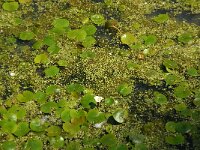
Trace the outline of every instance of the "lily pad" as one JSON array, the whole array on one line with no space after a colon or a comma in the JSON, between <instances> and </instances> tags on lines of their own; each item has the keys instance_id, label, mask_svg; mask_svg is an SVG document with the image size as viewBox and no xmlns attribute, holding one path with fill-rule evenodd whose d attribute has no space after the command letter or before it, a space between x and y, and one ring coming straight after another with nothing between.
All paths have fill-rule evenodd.
<instances>
[{"instance_id":1,"label":"lily pad","mask_svg":"<svg viewBox=\"0 0 200 150\"><path fill-rule=\"evenodd\" d=\"M81 85L77 83L71 83L71 84L66 86L67 92L72 93L73 92L80 93L84 91L84 86Z\"/></svg>"},{"instance_id":2,"label":"lily pad","mask_svg":"<svg viewBox=\"0 0 200 150\"><path fill-rule=\"evenodd\" d=\"M192 41L193 37L191 33L184 33L182 34L178 37L178 41L183 43L186 44L191 41Z\"/></svg>"},{"instance_id":3,"label":"lily pad","mask_svg":"<svg viewBox=\"0 0 200 150\"><path fill-rule=\"evenodd\" d=\"M110 133L111 134L107 134L102 137L101 136L100 142L104 145L110 147L116 145L117 141L115 136L114 135Z\"/></svg>"},{"instance_id":4,"label":"lily pad","mask_svg":"<svg viewBox=\"0 0 200 150\"><path fill-rule=\"evenodd\" d=\"M61 133L61 128L59 126L55 126L54 125L50 126L50 127L46 129L47 133L47 135L51 137L54 136L59 136Z\"/></svg>"},{"instance_id":5,"label":"lily pad","mask_svg":"<svg viewBox=\"0 0 200 150\"><path fill-rule=\"evenodd\" d=\"M167 14L159 14L159 15L153 18L153 20L157 22L158 23L164 23L169 19L169 15Z\"/></svg>"},{"instance_id":6,"label":"lily pad","mask_svg":"<svg viewBox=\"0 0 200 150\"><path fill-rule=\"evenodd\" d=\"M31 130L36 132L40 132L45 130L44 121L40 120L42 119L37 118L33 119L30 123L30 126Z\"/></svg>"},{"instance_id":7,"label":"lily pad","mask_svg":"<svg viewBox=\"0 0 200 150\"><path fill-rule=\"evenodd\" d=\"M64 146L65 142L63 137L62 136L59 136L55 137L51 137L50 140L50 144L55 148L62 148Z\"/></svg>"},{"instance_id":8,"label":"lily pad","mask_svg":"<svg viewBox=\"0 0 200 150\"><path fill-rule=\"evenodd\" d=\"M168 74L165 78L165 80L166 84L170 85L174 85L178 83L179 81L180 83L180 80L177 76L172 74Z\"/></svg>"},{"instance_id":9,"label":"lily pad","mask_svg":"<svg viewBox=\"0 0 200 150\"><path fill-rule=\"evenodd\" d=\"M152 45L156 43L157 41L157 37L154 35L146 35L148 36L143 36L144 44L147 45Z\"/></svg>"},{"instance_id":10,"label":"lily pad","mask_svg":"<svg viewBox=\"0 0 200 150\"><path fill-rule=\"evenodd\" d=\"M33 32L29 31L23 31L25 32L21 32L19 38L22 40L32 40L35 36L35 34Z\"/></svg>"},{"instance_id":11,"label":"lily pad","mask_svg":"<svg viewBox=\"0 0 200 150\"><path fill-rule=\"evenodd\" d=\"M97 30L97 28L93 25L86 25L82 26L81 30L82 29L86 32L88 36L91 36L95 34Z\"/></svg>"},{"instance_id":12,"label":"lily pad","mask_svg":"<svg viewBox=\"0 0 200 150\"><path fill-rule=\"evenodd\" d=\"M3 142L1 147L2 149L3 150L15 150L16 148L16 143L13 141L6 141L4 142Z\"/></svg>"},{"instance_id":13,"label":"lily pad","mask_svg":"<svg viewBox=\"0 0 200 150\"><path fill-rule=\"evenodd\" d=\"M57 107L57 103L53 102L48 102L44 104L41 106L41 111L45 113L51 113L52 109L58 108Z\"/></svg>"},{"instance_id":14,"label":"lily pad","mask_svg":"<svg viewBox=\"0 0 200 150\"><path fill-rule=\"evenodd\" d=\"M168 144L175 145L183 144L185 141L185 140L184 136L180 134L175 134L177 135L169 136L165 137L165 140Z\"/></svg>"},{"instance_id":15,"label":"lily pad","mask_svg":"<svg viewBox=\"0 0 200 150\"><path fill-rule=\"evenodd\" d=\"M46 93L45 93L41 91L37 91L34 96L34 99L39 103L45 103L47 99L47 97Z\"/></svg>"},{"instance_id":16,"label":"lily pad","mask_svg":"<svg viewBox=\"0 0 200 150\"><path fill-rule=\"evenodd\" d=\"M120 123L123 123L125 120L126 117L127 119L128 113L126 110L122 109L119 109L115 111L113 115L113 117L115 120L116 121Z\"/></svg>"},{"instance_id":17,"label":"lily pad","mask_svg":"<svg viewBox=\"0 0 200 150\"><path fill-rule=\"evenodd\" d=\"M166 123L165 128L167 131L172 132L176 132L176 123L171 121L170 121Z\"/></svg>"},{"instance_id":18,"label":"lily pad","mask_svg":"<svg viewBox=\"0 0 200 150\"><path fill-rule=\"evenodd\" d=\"M49 56L45 53L37 55L36 56L35 58L34 61L36 64L39 63L45 64L49 62L48 57Z\"/></svg>"},{"instance_id":19,"label":"lily pad","mask_svg":"<svg viewBox=\"0 0 200 150\"><path fill-rule=\"evenodd\" d=\"M18 9L19 7L19 6L18 2L5 2L4 4L3 2L2 8L7 11L14 11Z\"/></svg>"},{"instance_id":20,"label":"lily pad","mask_svg":"<svg viewBox=\"0 0 200 150\"><path fill-rule=\"evenodd\" d=\"M60 19L55 19L53 22L53 26L56 28L65 28L69 26L69 21L67 19L59 18Z\"/></svg>"},{"instance_id":21,"label":"lily pad","mask_svg":"<svg viewBox=\"0 0 200 150\"><path fill-rule=\"evenodd\" d=\"M41 140L37 139L29 139L26 143L24 149L25 150L42 150L43 148L43 144Z\"/></svg>"},{"instance_id":22,"label":"lily pad","mask_svg":"<svg viewBox=\"0 0 200 150\"><path fill-rule=\"evenodd\" d=\"M25 122L20 122L17 126L17 128L15 132L14 131L14 135L18 136L19 137L26 135L30 130L29 127L29 123Z\"/></svg>"},{"instance_id":23,"label":"lily pad","mask_svg":"<svg viewBox=\"0 0 200 150\"><path fill-rule=\"evenodd\" d=\"M167 97L164 95L158 92L154 92L154 97L155 95L154 101L158 104L162 105L167 103Z\"/></svg>"},{"instance_id":24,"label":"lily pad","mask_svg":"<svg viewBox=\"0 0 200 150\"><path fill-rule=\"evenodd\" d=\"M82 44L85 48L92 47L96 42L95 38L91 36L87 36L83 41Z\"/></svg>"},{"instance_id":25,"label":"lily pad","mask_svg":"<svg viewBox=\"0 0 200 150\"><path fill-rule=\"evenodd\" d=\"M84 108L92 108L90 107L94 104L95 106L96 102L94 98L94 95L90 94L87 94L83 96L81 100L81 103Z\"/></svg>"},{"instance_id":26,"label":"lily pad","mask_svg":"<svg viewBox=\"0 0 200 150\"><path fill-rule=\"evenodd\" d=\"M66 110L62 111L61 116L62 121L67 122L69 122L71 119L70 113L70 109L64 109Z\"/></svg>"},{"instance_id":27,"label":"lily pad","mask_svg":"<svg viewBox=\"0 0 200 150\"><path fill-rule=\"evenodd\" d=\"M120 84L117 89L118 93L122 95L123 96L128 96L130 93L131 95L132 89L133 88L126 83L122 83L124 84Z\"/></svg>"},{"instance_id":28,"label":"lily pad","mask_svg":"<svg viewBox=\"0 0 200 150\"><path fill-rule=\"evenodd\" d=\"M189 96L190 96L191 92L188 86L184 85L180 85L174 89L174 95L178 98L185 98Z\"/></svg>"},{"instance_id":29,"label":"lily pad","mask_svg":"<svg viewBox=\"0 0 200 150\"><path fill-rule=\"evenodd\" d=\"M49 85L46 89L45 91L47 95L52 95L57 92L58 86L56 85Z\"/></svg>"},{"instance_id":30,"label":"lily pad","mask_svg":"<svg viewBox=\"0 0 200 150\"><path fill-rule=\"evenodd\" d=\"M53 77L57 75L58 75L59 71L59 68L55 66L51 66L48 68L46 68L44 72L45 72L45 76L48 77Z\"/></svg>"},{"instance_id":31,"label":"lily pad","mask_svg":"<svg viewBox=\"0 0 200 150\"><path fill-rule=\"evenodd\" d=\"M197 70L194 68L192 67L187 70L187 74L191 76L198 76L199 75Z\"/></svg>"},{"instance_id":32,"label":"lily pad","mask_svg":"<svg viewBox=\"0 0 200 150\"><path fill-rule=\"evenodd\" d=\"M99 110L93 109L89 111L87 115L87 120L91 123L99 123L104 121L105 120L105 116L104 113L97 111Z\"/></svg>"},{"instance_id":33,"label":"lily pad","mask_svg":"<svg viewBox=\"0 0 200 150\"><path fill-rule=\"evenodd\" d=\"M136 39L134 35L128 32L129 33L126 33L122 35L121 36L121 42L124 44L130 45L136 42Z\"/></svg>"},{"instance_id":34,"label":"lily pad","mask_svg":"<svg viewBox=\"0 0 200 150\"><path fill-rule=\"evenodd\" d=\"M2 131L8 133L14 133L17 129L18 126L17 125L15 121L6 120L2 120L0 123L1 127L2 127Z\"/></svg>"},{"instance_id":35,"label":"lily pad","mask_svg":"<svg viewBox=\"0 0 200 150\"><path fill-rule=\"evenodd\" d=\"M92 22L98 25L102 25L105 24L105 20L103 15L99 14L94 14L96 15L92 15L91 18Z\"/></svg>"},{"instance_id":36,"label":"lily pad","mask_svg":"<svg viewBox=\"0 0 200 150\"><path fill-rule=\"evenodd\" d=\"M75 41L80 42L84 41L87 35L86 31L82 29L74 29L76 30L72 30L67 33L67 37L72 40L77 40Z\"/></svg>"},{"instance_id":37,"label":"lily pad","mask_svg":"<svg viewBox=\"0 0 200 150\"><path fill-rule=\"evenodd\" d=\"M164 60L163 64L166 68L171 69L177 69L178 67L178 65L175 61L167 59L168 60Z\"/></svg>"}]
</instances>

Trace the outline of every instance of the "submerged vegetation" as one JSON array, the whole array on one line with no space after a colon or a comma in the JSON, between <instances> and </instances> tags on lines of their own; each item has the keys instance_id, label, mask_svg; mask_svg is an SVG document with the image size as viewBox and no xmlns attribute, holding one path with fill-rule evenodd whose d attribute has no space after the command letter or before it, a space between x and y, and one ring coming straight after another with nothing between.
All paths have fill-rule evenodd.
<instances>
[{"instance_id":1,"label":"submerged vegetation","mask_svg":"<svg viewBox=\"0 0 200 150\"><path fill-rule=\"evenodd\" d=\"M15 149L36 150L48 149L87 150L105 149L114 150L131 150L182 149L186 150L192 149L196 150L200 149L199 139L200 135L200 36L199 18L190 22L186 19L185 21L177 20L178 15L189 11L191 15L200 16L200 4L198 0L177 0L173 1L149 0L86 0L82 1L72 0L49 1L45 0L1 0L0 4L1 8L0 25L0 149L5 150Z\"/></svg>"}]
</instances>

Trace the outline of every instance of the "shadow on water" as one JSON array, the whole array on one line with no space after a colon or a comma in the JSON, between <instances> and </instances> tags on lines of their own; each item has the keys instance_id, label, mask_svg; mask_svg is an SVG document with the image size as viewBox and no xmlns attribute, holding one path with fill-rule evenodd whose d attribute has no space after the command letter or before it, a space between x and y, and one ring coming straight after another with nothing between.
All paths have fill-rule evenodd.
<instances>
[{"instance_id":1,"label":"shadow on water","mask_svg":"<svg viewBox=\"0 0 200 150\"><path fill-rule=\"evenodd\" d=\"M160 14L164 14L168 13L168 14L173 16L175 17L177 21L185 21L189 23L193 23L199 26L200 26L200 13L196 14L194 14L190 11L182 11L180 14L174 15L175 10L173 9L169 10L165 9L158 9L156 10L150 14L145 15L149 18L151 18Z\"/></svg>"}]
</instances>

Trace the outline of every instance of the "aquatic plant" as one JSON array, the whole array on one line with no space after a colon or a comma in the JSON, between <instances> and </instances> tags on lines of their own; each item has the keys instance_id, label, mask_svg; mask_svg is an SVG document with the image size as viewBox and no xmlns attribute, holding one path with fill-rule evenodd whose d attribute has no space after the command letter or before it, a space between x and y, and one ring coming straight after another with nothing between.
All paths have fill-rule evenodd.
<instances>
[{"instance_id":1,"label":"aquatic plant","mask_svg":"<svg viewBox=\"0 0 200 150\"><path fill-rule=\"evenodd\" d=\"M154 35L144 35L146 36L142 36L143 41L144 39L144 44L147 45L152 45L156 43L157 41L157 37Z\"/></svg>"},{"instance_id":2,"label":"aquatic plant","mask_svg":"<svg viewBox=\"0 0 200 150\"><path fill-rule=\"evenodd\" d=\"M174 95L178 98L185 98L189 96L190 96L191 92L188 86L189 85L184 84L186 83L181 83L179 86L174 89Z\"/></svg>"},{"instance_id":3,"label":"aquatic plant","mask_svg":"<svg viewBox=\"0 0 200 150\"><path fill-rule=\"evenodd\" d=\"M136 42L136 39L134 35L128 32L121 35L121 42L124 44L130 45Z\"/></svg>"},{"instance_id":4,"label":"aquatic plant","mask_svg":"<svg viewBox=\"0 0 200 150\"><path fill-rule=\"evenodd\" d=\"M89 110L89 111L86 118L87 118L87 120L91 123L99 123L105 121L105 114L101 112L100 112L96 109L93 109Z\"/></svg>"},{"instance_id":5,"label":"aquatic plant","mask_svg":"<svg viewBox=\"0 0 200 150\"><path fill-rule=\"evenodd\" d=\"M159 15L154 17L153 20L158 23L164 23L169 19L169 15L167 14L159 14Z\"/></svg>"},{"instance_id":6,"label":"aquatic plant","mask_svg":"<svg viewBox=\"0 0 200 150\"><path fill-rule=\"evenodd\" d=\"M47 77L52 77L56 76L59 72L59 68L55 66L51 66L49 67L44 70L46 78Z\"/></svg>"},{"instance_id":7,"label":"aquatic plant","mask_svg":"<svg viewBox=\"0 0 200 150\"><path fill-rule=\"evenodd\" d=\"M72 40L77 40L75 41L80 42L84 41L87 35L86 31L82 29L73 29L75 30L71 30L67 33L67 37Z\"/></svg>"},{"instance_id":8,"label":"aquatic plant","mask_svg":"<svg viewBox=\"0 0 200 150\"><path fill-rule=\"evenodd\" d=\"M1 146L2 150L15 150L16 148L16 143L13 141L7 141L3 142Z\"/></svg>"},{"instance_id":9,"label":"aquatic plant","mask_svg":"<svg viewBox=\"0 0 200 150\"><path fill-rule=\"evenodd\" d=\"M94 106L96 103L96 101L94 99L94 95L90 94L86 94L82 97L81 101L81 105L85 108L91 108L93 104Z\"/></svg>"},{"instance_id":10,"label":"aquatic plant","mask_svg":"<svg viewBox=\"0 0 200 150\"><path fill-rule=\"evenodd\" d=\"M123 83L119 85L117 89L118 93L122 95L123 96L128 96L132 91L132 87L126 83Z\"/></svg>"},{"instance_id":11,"label":"aquatic plant","mask_svg":"<svg viewBox=\"0 0 200 150\"><path fill-rule=\"evenodd\" d=\"M165 141L169 144L176 145L183 144L185 141L185 139L183 135L179 134L174 134L176 135L170 135L165 137Z\"/></svg>"},{"instance_id":12,"label":"aquatic plant","mask_svg":"<svg viewBox=\"0 0 200 150\"><path fill-rule=\"evenodd\" d=\"M19 36L20 39L23 40L32 40L35 36L35 34L33 32L29 31L23 31L25 32L21 32Z\"/></svg>"},{"instance_id":13,"label":"aquatic plant","mask_svg":"<svg viewBox=\"0 0 200 150\"><path fill-rule=\"evenodd\" d=\"M24 150L42 150L43 148L43 142L41 140L34 138L36 139L32 138L31 139L27 139L29 140L25 143Z\"/></svg>"},{"instance_id":14,"label":"aquatic plant","mask_svg":"<svg viewBox=\"0 0 200 150\"><path fill-rule=\"evenodd\" d=\"M62 136L58 136L56 137L50 137L49 142L50 140L50 145L51 145L55 148L62 148L65 144L64 138Z\"/></svg>"},{"instance_id":15,"label":"aquatic plant","mask_svg":"<svg viewBox=\"0 0 200 150\"><path fill-rule=\"evenodd\" d=\"M13 134L19 137L21 137L25 135L30 131L29 124L28 122L21 122L17 124L17 128L15 132Z\"/></svg>"},{"instance_id":16,"label":"aquatic plant","mask_svg":"<svg viewBox=\"0 0 200 150\"><path fill-rule=\"evenodd\" d=\"M95 34L97 30L97 28L93 25L85 25L80 28L86 32L88 36L91 36Z\"/></svg>"},{"instance_id":17,"label":"aquatic plant","mask_svg":"<svg viewBox=\"0 0 200 150\"><path fill-rule=\"evenodd\" d=\"M49 137L53 137L58 136L61 134L61 128L58 126L52 125L46 129L47 134Z\"/></svg>"},{"instance_id":18,"label":"aquatic plant","mask_svg":"<svg viewBox=\"0 0 200 150\"><path fill-rule=\"evenodd\" d=\"M45 53L37 55L36 54L36 58L35 56L34 61L36 64L39 63L45 64L49 62L48 55Z\"/></svg>"},{"instance_id":19,"label":"aquatic plant","mask_svg":"<svg viewBox=\"0 0 200 150\"><path fill-rule=\"evenodd\" d=\"M178 41L183 43L186 44L192 40L193 38L192 34L190 33L185 33L181 34L178 38Z\"/></svg>"},{"instance_id":20,"label":"aquatic plant","mask_svg":"<svg viewBox=\"0 0 200 150\"><path fill-rule=\"evenodd\" d=\"M113 134L109 133L110 134L107 134L101 137L100 142L104 145L110 147L115 146L117 144L117 140L115 136Z\"/></svg>"},{"instance_id":21,"label":"aquatic plant","mask_svg":"<svg viewBox=\"0 0 200 150\"><path fill-rule=\"evenodd\" d=\"M104 25L105 21L104 16L100 14L94 14L96 15L92 15L91 18L92 22L98 25Z\"/></svg>"},{"instance_id":22,"label":"aquatic plant","mask_svg":"<svg viewBox=\"0 0 200 150\"><path fill-rule=\"evenodd\" d=\"M162 105L167 103L167 97L163 94L160 93L156 91L155 93L154 91L154 97L155 95L154 101L158 104Z\"/></svg>"},{"instance_id":23,"label":"aquatic plant","mask_svg":"<svg viewBox=\"0 0 200 150\"><path fill-rule=\"evenodd\" d=\"M82 44L85 48L92 47L96 42L95 38L91 36L87 36L83 41Z\"/></svg>"},{"instance_id":24,"label":"aquatic plant","mask_svg":"<svg viewBox=\"0 0 200 150\"><path fill-rule=\"evenodd\" d=\"M52 110L56 108L57 108L57 103L53 102L49 101L51 102L47 102L42 105L41 106L40 110L44 113L51 113Z\"/></svg>"},{"instance_id":25,"label":"aquatic plant","mask_svg":"<svg viewBox=\"0 0 200 150\"><path fill-rule=\"evenodd\" d=\"M188 68L187 73L188 75L193 76L198 76L199 74L197 70L195 68L191 67L192 68Z\"/></svg>"},{"instance_id":26,"label":"aquatic plant","mask_svg":"<svg viewBox=\"0 0 200 150\"><path fill-rule=\"evenodd\" d=\"M123 123L125 120L126 117L127 119L128 113L126 110L122 109L119 109L117 110L113 113L113 117L115 120L116 121L119 123Z\"/></svg>"},{"instance_id":27,"label":"aquatic plant","mask_svg":"<svg viewBox=\"0 0 200 150\"><path fill-rule=\"evenodd\" d=\"M18 2L14 2L10 1L12 2L7 2L3 3L2 8L7 11L16 11L19 7L19 6Z\"/></svg>"},{"instance_id":28,"label":"aquatic plant","mask_svg":"<svg viewBox=\"0 0 200 150\"><path fill-rule=\"evenodd\" d=\"M30 123L30 129L33 131L37 132L41 132L45 130L45 125L43 120L38 118L34 118L36 119L32 119Z\"/></svg>"}]
</instances>

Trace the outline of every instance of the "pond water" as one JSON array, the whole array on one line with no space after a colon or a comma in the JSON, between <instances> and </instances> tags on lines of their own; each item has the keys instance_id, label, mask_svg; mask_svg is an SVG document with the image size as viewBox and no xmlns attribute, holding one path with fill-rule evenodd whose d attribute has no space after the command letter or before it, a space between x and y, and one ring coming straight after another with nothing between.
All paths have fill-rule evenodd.
<instances>
[{"instance_id":1,"label":"pond water","mask_svg":"<svg viewBox=\"0 0 200 150\"><path fill-rule=\"evenodd\" d=\"M51 149L68 150L152 150L200 150L200 52L200 0L102 0L19 0L1 0L0 5L0 124L0 149L4 150L15 149L47 150Z\"/></svg>"}]
</instances>

